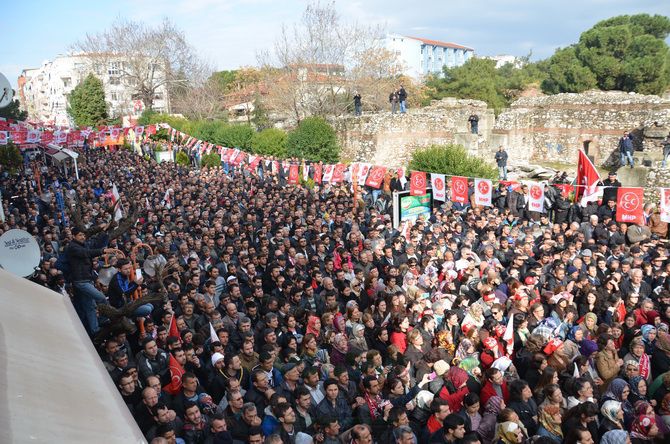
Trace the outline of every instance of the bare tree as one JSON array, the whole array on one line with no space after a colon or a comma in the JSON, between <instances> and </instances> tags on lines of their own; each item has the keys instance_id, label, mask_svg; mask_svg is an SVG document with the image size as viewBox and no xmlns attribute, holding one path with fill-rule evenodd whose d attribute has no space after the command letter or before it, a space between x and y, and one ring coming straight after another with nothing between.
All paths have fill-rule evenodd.
<instances>
[{"instance_id":1,"label":"bare tree","mask_svg":"<svg viewBox=\"0 0 670 444\"><path fill-rule=\"evenodd\" d=\"M273 54L267 52L259 54L259 62L263 67L273 66L278 69L266 69L262 71L273 76L267 83L272 85L268 99L269 105L276 110L286 110L298 121L308 115L341 115L352 108L351 100L355 89L377 85L381 79L393 80L399 73L400 67L394 54L384 49L385 30L379 26L364 26L354 22L345 22L335 9L333 3L322 3L317 0L308 5L300 21L292 26L282 26L282 32L275 43ZM360 90L364 97L377 97L377 92Z\"/></svg>"},{"instance_id":2,"label":"bare tree","mask_svg":"<svg viewBox=\"0 0 670 444\"><path fill-rule=\"evenodd\" d=\"M142 23L119 19L108 29L97 34L88 34L81 40L73 45L73 50L83 53L97 72L113 71L120 81L132 89L133 95L143 101L145 107L151 109L157 94L163 89L171 93L181 88L187 88L191 82L202 76L202 66L194 50L188 43L182 31L166 19L154 29Z\"/></svg>"}]
</instances>

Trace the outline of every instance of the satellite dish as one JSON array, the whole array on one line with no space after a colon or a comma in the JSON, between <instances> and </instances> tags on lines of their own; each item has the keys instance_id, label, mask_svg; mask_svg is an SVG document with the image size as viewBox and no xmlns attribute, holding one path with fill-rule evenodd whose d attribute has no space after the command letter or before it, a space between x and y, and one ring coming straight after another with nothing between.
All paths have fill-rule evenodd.
<instances>
[{"instance_id":1,"label":"satellite dish","mask_svg":"<svg viewBox=\"0 0 670 444\"><path fill-rule=\"evenodd\" d=\"M25 230L13 229L4 233L0 238L0 266L6 270L18 276L25 277L32 275L39 264L41 255L39 245L33 236Z\"/></svg>"},{"instance_id":2,"label":"satellite dish","mask_svg":"<svg viewBox=\"0 0 670 444\"><path fill-rule=\"evenodd\" d=\"M3 108L7 106L13 101L14 91L9 82L7 78L0 72L0 108Z\"/></svg>"}]
</instances>

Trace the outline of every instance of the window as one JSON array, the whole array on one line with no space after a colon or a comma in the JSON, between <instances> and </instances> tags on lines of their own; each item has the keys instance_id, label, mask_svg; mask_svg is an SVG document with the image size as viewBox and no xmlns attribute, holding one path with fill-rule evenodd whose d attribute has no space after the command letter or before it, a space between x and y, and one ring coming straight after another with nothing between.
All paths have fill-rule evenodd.
<instances>
[{"instance_id":1,"label":"window","mask_svg":"<svg viewBox=\"0 0 670 444\"><path fill-rule=\"evenodd\" d=\"M71 78L67 77L66 78L62 78L63 86L66 88L70 87L72 82L71 83Z\"/></svg>"},{"instance_id":2,"label":"window","mask_svg":"<svg viewBox=\"0 0 670 444\"><path fill-rule=\"evenodd\" d=\"M118 101L118 96L117 92L111 92L110 97L111 100L114 101Z\"/></svg>"},{"instance_id":3,"label":"window","mask_svg":"<svg viewBox=\"0 0 670 444\"><path fill-rule=\"evenodd\" d=\"M110 77L109 80L109 84L112 85L119 85L121 83L119 78L117 77Z\"/></svg>"},{"instance_id":4,"label":"window","mask_svg":"<svg viewBox=\"0 0 670 444\"><path fill-rule=\"evenodd\" d=\"M111 76L116 76L120 74L121 68L121 62L110 62L108 68L108 74Z\"/></svg>"}]
</instances>

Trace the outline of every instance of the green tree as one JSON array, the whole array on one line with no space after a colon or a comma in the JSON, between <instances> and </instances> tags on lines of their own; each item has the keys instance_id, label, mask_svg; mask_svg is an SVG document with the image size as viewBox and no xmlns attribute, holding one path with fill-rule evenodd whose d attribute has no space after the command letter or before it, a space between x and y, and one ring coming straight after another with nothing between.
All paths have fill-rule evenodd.
<instances>
[{"instance_id":1,"label":"green tree","mask_svg":"<svg viewBox=\"0 0 670 444\"><path fill-rule=\"evenodd\" d=\"M81 83L74 88L68 98L69 105L68 112L77 126L95 126L106 122L108 116L103 84L100 80L92 74L89 74Z\"/></svg>"},{"instance_id":2,"label":"green tree","mask_svg":"<svg viewBox=\"0 0 670 444\"><path fill-rule=\"evenodd\" d=\"M598 87L595 75L587 68L582 65L576 56L574 47L565 48L557 50L553 56L549 59L547 69L547 77L542 83L542 88L544 92L552 94L567 92L572 92L577 93Z\"/></svg>"},{"instance_id":3,"label":"green tree","mask_svg":"<svg viewBox=\"0 0 670 444\"><path fill-rule=\"evenodd\" d=\"M254 108L252 114L251 123L255 126L257 131L261 131L267 128L270 128L272 124L271 123L268 112L266 108L261 99L259 94L256 94L253 104Z\"/></svg>"},{"instance_id":4,"label":"green tree","mask_svg":"<svg viewBox=\"0 0 670 444\"><path fill-rule=\"evenodd\" d=\"M224 70L215 72L210 76L210 80L214 81L221 91L225 93L230 92L234 87L235 83L237 79L238 70Z\"/></svg>"},{"instance_id":5,"label":"green tree","mask_svg":"<svg viewBox=\"0 0 670 444\"><path fill-rule=\"evenodd\" d=\"M0 117L7 119L13 119L18 121L22 121L26 120L28 116L27 112L20 109L20 104L18 100L14 99L9 105L4 108L0 108Z\"/></svg>"},{"instance_id":6,"label":"green tree","mask_svg":"<svg viewBox=\"0 0 670 444\"><path fill-rule=\"evenodd\" d=\"M14 143L10 142L8 144L0 146L0 165L1 165L8 170L13 173L19 169L23 163L23 158L18 147Z\"/></svg>"},{"instance_id":7,"label":"green tree","mask_svg":"<svg viewBox=\"0 0 670 444\"><path fill-rule=\"evenodd\" d=\"M183 151L179 151L176 156L176 163L180 165L188 167L189 165L190 167L190 160L188 155Z\"/></svg>"},{"instance_id":8,"label":"green tree","mask_svg":"<svg viewBox=\"0 0 670 444\"><path fill-rule=\"evenodd\" d=\"M339 146L335 131L327 121L321 117L309 117L302 120L298 126L289 133L287 141L287 156L303 158L314 161L322 161L330 163L338 161L339 157Z\"/></svg>"},{"instance_id":9,"label":"green tree","mask_svg":"<svg viewBox=\"0 0 670 444\"><path fill-rule=\"evenodd\" d=\"M494 179L497 177L497 169L479 157L470 155L462 145L451 145L433 145L426 148L416 150L413 154L409 166L409 170L460 176Z\"/></svg>"},{"instance_id":10,"label":"green tree","mask_svg":"<svg viewBox=\"0 0 670 444\"><path fill-rule=\"evenodd\" d=\"M252 153L283 158L287 157L287 141L288 137L286 132L280 129L272 128L268 128L255 134L254 135L251 141Z\"/></svg>"},{"instance_id":11,"label":"green tree","mask_svg":"<svg viewBox=\"0 0 670 444\"><path fill-rule=\"evenodd\" d=\"M214 152L211 152L211 153L203 155L201 158L201 166L204 167L208 167L212 168L221 166L221 157L218 153Z\"/></svg>"},{"instance_id":12,"label":"green tree","mask_svg":"<svg viewBox=\"0 0 670 444\"><path fill-rule=\"evenodd\" d=\"M221 126L216 130L215 137L216 141L212 142L227 147L233 147L248 151L251 149L251 141L254 134L254 130L251 126L244 124L230 124Z\"/></svg>"}]
</instances>

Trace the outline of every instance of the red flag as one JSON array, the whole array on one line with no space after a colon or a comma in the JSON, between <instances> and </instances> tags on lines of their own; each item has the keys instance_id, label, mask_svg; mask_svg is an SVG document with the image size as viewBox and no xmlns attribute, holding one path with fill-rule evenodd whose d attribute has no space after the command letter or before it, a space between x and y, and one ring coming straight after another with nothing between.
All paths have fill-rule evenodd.
<instances>
[{"instance_id":1,"label":"red flag","mask_svg":"<svg viewBox=\"0 0 670 444\"><path fill-rule=\"evenodd\" d=\"M453 176L451 179L451 201L459 203L464 204L468 202L468 181L467 177Z\"/></svg>"},{"instance_id":2,"label":"red flag","mask_svg":"<svg viewBox=\"0 0 670 444\"><path fill-rule=\"evenodd\" d=\"M582 196L586 199L597 193L597 184L600 179L598 172L593 164L584 151L580 149L579 151L577 176L576 180L575 201L578 202Z\"/></svg>"},{"instance_id":3,"label":"red flag","mask_svg":"<svg viewBox=\"0 0 670 444\"><path fill-rule=\"evenodd\" d=\"M312 165L314 166L314 182L318 184L322 184L322 164L317 163L317 164Z\"/></svg>"},{"instance_id":4,"label":"red flag","mask_svg":"<svg viewBox=\"0 0 670 444\"><path fill-rule=\"evenodd\" d=\"M45 131L42 133L41 142L44 144L48 144L53 142L54 140L54 133L51 131Z\"/></svg>"},{"instance_id":5,"label":"red flag","mask_svg":"<svg viewBox=\"0 0 670 444\"><path fill-rule=\"evenodd\" d=\"M644 225L643 205L643 189L641 188L620 187L617 191L617 198L616 219L618 222L633 223L640 225Z\"/></svg>"},{"instance_id":6,"label":"red flag","mask_svg":"<svg viewBox=\"0 0 670 444\"><path fill-rule=\"evenodd\" d=\"M364 185L372 187L376 189L379 189L383 183L387 168L380 166L374 166L370 171L366 181Z\"/></svg>"},{"instance_id":7,"label":"red flag","mask_svg":"<svg viewBox=\"0 0 670 444\"><path fill-rule=\"evenodd\" d=\"M173 314L171 318L171 319L168 331L168 337L174 337L178 339L180 343L181 342L181 338L176 324L176 319L175 321L176 316Z\"/></svg>"},{"instance_id":8,"label":"red flag","mask_svg":"<svg viewBox=\"0 0 670 444\"><path fill-rule=\"evenodd\" d=\"M332 183L336 183L343 182L344 178L344 175L345 165L341 163L339 163L335 165L332 176Z\"/></svg>"},{"instance_id":9,"label":"red flag","mask_svg":"<svg viewBox=\"0 0 670 444\"><path fill-rule=\"evenodd\" d=\"M410 196L421 196L426 194L426 172L412 171L410 179Z\"/></svg>"},{"instance_id":10,"label":"red flag","mask_svg":"<svg viewBox=\"0 0 670 444\"><path fill-rule=\"evenodd\" d=\"M297 185L299 182L299 166L296 164L291 164L289 168L288 183L290 184Z\"/></svg>"},{"instance_id":11,"label":"red flag","mask_svg":"<svg viewBox=\"0 0 670 444\"><path fill-rule=\"evenodd\" d=\"M180 393L182 386L182 377L185 372L185 370L174 357L171 353L169 356L169 369L171 378L170 383L163 387L166 392L172 395L176 395Z\"/></svg>"}]
</instances>

